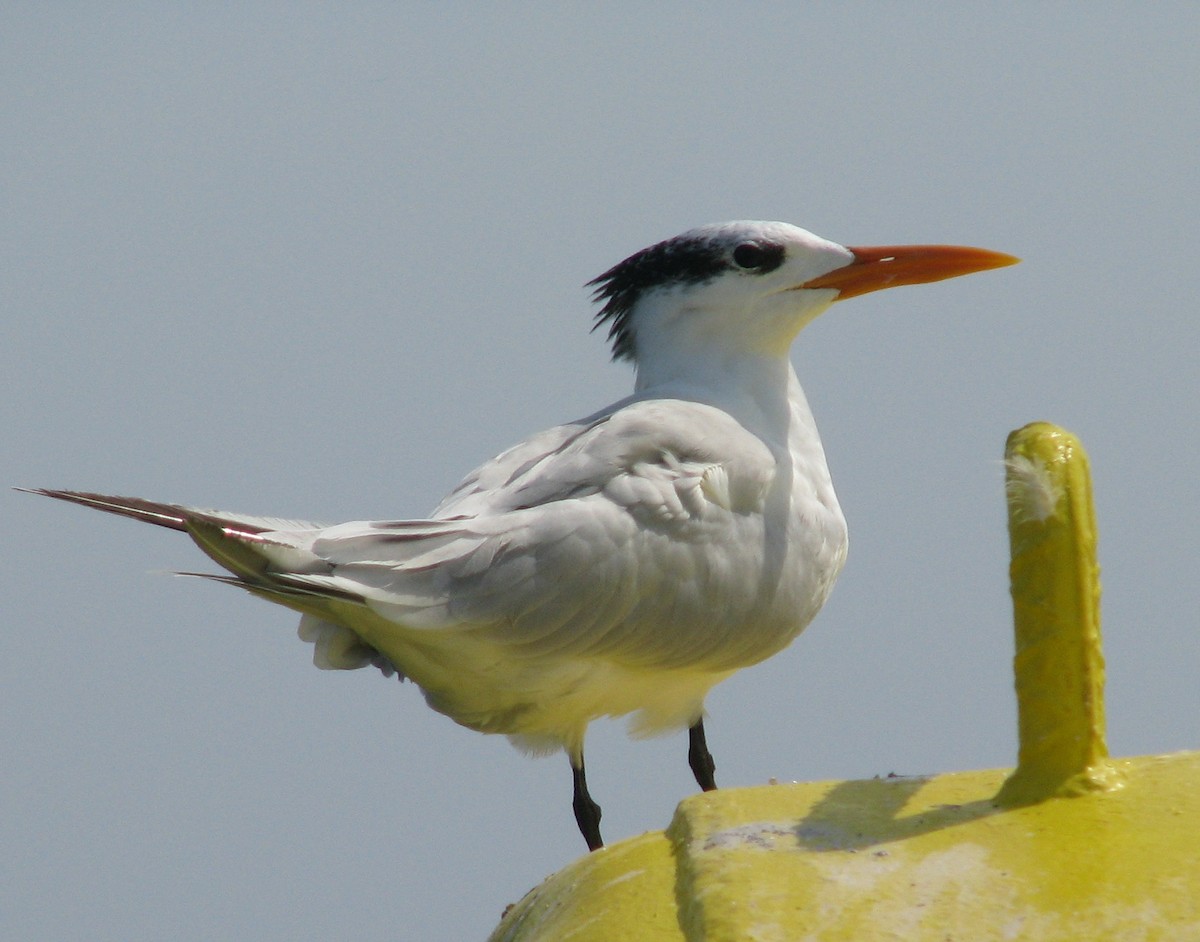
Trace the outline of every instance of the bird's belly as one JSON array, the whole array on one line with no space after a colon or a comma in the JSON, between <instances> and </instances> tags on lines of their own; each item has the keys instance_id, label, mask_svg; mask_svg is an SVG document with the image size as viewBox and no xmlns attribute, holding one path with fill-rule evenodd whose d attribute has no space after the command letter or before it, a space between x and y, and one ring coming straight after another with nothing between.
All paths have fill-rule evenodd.
<instances>
[{"instance_id":1,"label":"bird's belly","mask_svg":"<svg viewBox=\"0 0 1200 942\"><path fill-rule=\"evenodd\" d=\"M651 671L598 660L554 659L527 673L521 665L512 665L499 683L485 683L475 689L476 697L456 689L447 701L425 690L430 705L472 729L507 734L521 749L536 753L565 747L569 753L581 747L586 726L595 718L634 715L629 726L633 736L653 735L689 726L702 716L704 699L709 689L731 673L684 669Z\"/></svg>"},{"instance_id":2,"label":"bird's belly","mask_svg":"<svg viewBox=\"0 0 1200 942\"><path fill-rule=\"evenodd\" d=\"M845 527L838 508L809 503L803 515L785 515L783 524L772 530L760 515L737 518L708 533L693 532L684 539L642 530L626 552L612 555L621 565L578 573L550 570L546 580L561 591L547 591L542 605L502 616L430 630L409 628L377 615L355 617L355 630L423 689L430 706L472 729L508 734L533 751L580 744L589 720L635 713L634 732L648 732L688 725L700 716L705 693L720 680L783 649L801 632L824 603L845 556Z\"/></svg>"},{"instance_id":3,"label":"bird's belly","mask_svg":"<svg viewBox=\"0 0 1200 942\"><path fill-rule=\"evenodd\" d=\"M634 735L651 735L691 725L700 717L707 690L733 672L693 667L664 668L625 664L603 657L562 654L530 655L498 642L479 631L458 630L432 633L407 633L403 640L390 630L390 644L378 633L373 640L422 691L429 705L462 725L482 732L506 734L522 749L536 753L565 748L570 752L581 747L587 724L598 717L637 714L630 726Z\"/></svg>"}]
</instances>

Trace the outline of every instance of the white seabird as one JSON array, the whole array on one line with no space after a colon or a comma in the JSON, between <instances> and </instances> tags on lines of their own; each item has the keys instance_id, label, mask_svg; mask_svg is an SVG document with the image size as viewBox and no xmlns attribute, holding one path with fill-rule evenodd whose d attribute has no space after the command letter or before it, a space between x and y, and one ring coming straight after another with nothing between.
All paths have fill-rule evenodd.
<instances>
[{"instance_id":1,"label":"white seabird","mask_svg":"<svg viewBox=\"0 0 1200 942\"><path fill-rule=\"evenodd\" d=\"M425 519L323 525L72 491L38 489L43 494L185 532L230 575L209 576L301 612L300 637L314 644L314 664L327 670L375 666L416 682L432 708L477 731L503 734L533 753L564 749L574 772L574 814L590 849L602 846L599 807L588 794L584 772L584 732L596 717L632 714L635 734L689 728L689 763L701 788L716 787L702 722L706 693L719 681L782 650L809 624L827 598L846 556L847 534L815 423L789 359L791 342L803 327L837 300L892 286L928 282L1011 264L1017 259L983 249L943 246L848 248L779 222L735 222L698 228L638 252L591 282L616 358L633 361L637 373L634 393L588 417L538 433L476 469Z\"/></svg>"}]
</instances>

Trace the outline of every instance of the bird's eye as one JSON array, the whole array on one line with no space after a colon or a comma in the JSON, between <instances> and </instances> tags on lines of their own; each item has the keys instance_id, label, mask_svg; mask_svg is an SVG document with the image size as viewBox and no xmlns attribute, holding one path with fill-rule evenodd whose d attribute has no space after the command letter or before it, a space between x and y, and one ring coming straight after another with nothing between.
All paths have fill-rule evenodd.
<instances>
[{"instance_id":1,"label":"bird's eye","mask_svg":"<svg viewBox=\"0 0 1200 942\"><path fill-rule=\"evenodd\" d=\"M759 273L769 272L779 267L783 260L784 254L784 248L779 245L769 243L747 242L739 245L733 250L732 257L735 264L742 269L755 271Z\"/></svg>"}]
</instances>

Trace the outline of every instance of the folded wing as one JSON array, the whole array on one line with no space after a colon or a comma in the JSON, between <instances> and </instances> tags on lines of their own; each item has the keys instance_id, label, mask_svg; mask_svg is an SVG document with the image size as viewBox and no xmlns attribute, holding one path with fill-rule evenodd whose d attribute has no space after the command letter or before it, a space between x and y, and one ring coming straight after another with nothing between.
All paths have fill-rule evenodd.
<instances>
[{"instance_id":1,"label":"folded wing","mask_svg":"<svg viewBox=\"0 0 1200 942\"><path fill-rule=\"evenodd\" d=\"M684 630L699 619L714 624L712 604L751 610L756 583L734 569L755 565L752 534L761 532L763 500L776 469L770 449L723 412L696 402L631 402L609 412L538 435L477 469L437 508L434 519L350 523L332 526L81 492L44 490L39 493L188 533L207 554L232 574L214 577L305 613L301 635L316 644L318 666L345 668L373 663L405 669L405 647L440 632L474 635L514 660L605 656L619 662L670 665L700 659L719 639L691 639ZM724 550L736 537L746 559L732 560Z\"/></svg>"}]
</instances>

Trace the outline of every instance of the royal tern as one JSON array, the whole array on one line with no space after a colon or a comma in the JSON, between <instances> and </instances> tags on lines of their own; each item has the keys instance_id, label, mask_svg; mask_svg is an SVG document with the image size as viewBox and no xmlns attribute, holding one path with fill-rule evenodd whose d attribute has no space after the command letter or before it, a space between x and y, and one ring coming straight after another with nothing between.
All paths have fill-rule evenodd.
<instances>
[{"instance_id":1,"label":"royal tern","mask_svg":"<svg viewBox=\"0 0 1200 942\"><path fill-rule=\"evenodd\" d=\"M432 708L477 731L502 734L533 754L564 749L573 771L575 817L589 848L601 847L600 808L589 796L584 771L584 732L596 717L635 714L630 728L638 735L688 727L690 765L701 789L716 787L702 720L706 693L719 681L782 650L802 631L823 605L846 558L847 532L812 415L789 359L790 344L803 327L837 300L892 286L928 282L1011 264L1014 257L981 249L946 246L845 247L779 222L735 222L698 228L639 251L591 282L616 359L632 361L637 379L632 395L582 419L538 433L473 471L426 519L320 524L199 509L138 499L44 488L39 493L185 532L230 575L207 575L302 613L299 636L312 644L319 669L352 669L373 665L417 683Z\"/></svg>"}]
</instances>

